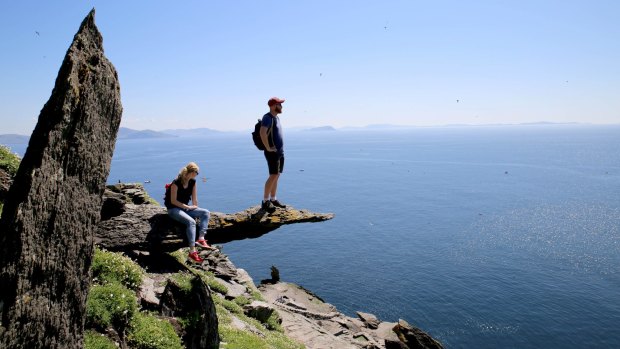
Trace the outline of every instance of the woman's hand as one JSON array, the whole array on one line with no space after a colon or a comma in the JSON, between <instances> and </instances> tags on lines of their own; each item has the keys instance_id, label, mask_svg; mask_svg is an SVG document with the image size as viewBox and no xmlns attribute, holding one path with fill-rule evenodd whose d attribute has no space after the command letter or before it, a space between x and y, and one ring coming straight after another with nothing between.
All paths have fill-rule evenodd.
<instances>
[{"instance_id":1,"label":"woman's hand","mask_svg":"<svg viewBox=\"0 0 620 349\"><path fill-rule=\"evenodd\" d=\"M195 205L188 205L187 208L187 210L193 210L199 207Z\"/></svg>"}]
</instances>

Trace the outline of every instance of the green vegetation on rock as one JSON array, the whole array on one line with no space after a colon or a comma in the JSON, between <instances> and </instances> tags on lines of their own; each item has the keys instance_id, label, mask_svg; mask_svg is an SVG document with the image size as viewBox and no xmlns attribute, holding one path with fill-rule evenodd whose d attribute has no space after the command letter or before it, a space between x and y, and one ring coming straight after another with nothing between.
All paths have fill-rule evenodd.
<instances>
[{"instance_id":1,"label":"green vegetation on rock","mask_svg":"<svg viewBox=\"0 0 620 349\"><path fill-rule=\"evenodd\" d=\"M91 330L87 330L84 334L84 349L117 349L116 344L110 339L104 335Z\"/></svg>"},{"instance_id":2,"label":"green vegetation on rock","mask_svg":"<svg viewBox=\"0 0 620 349\"><path fill-rule=\"evenodd\" d=\"M265 324L244 314L242 307L235 301L227 301L222 296L212 297L216 305L216 310L218 318L219 329L218 329L222 342L226 343L226 348L234 348L238 349L251 348L289 349L298 348L304 348L304 346L285 335L281 326L278 322L279 318L277 314L269 318ZM234 317L255 328L261 332L263 336L244 330L240 330L232 325L233 317Z\"/></svg>"},{"instance_id":3,"label":"green vegetation on rock","mask_svg":"<svg viewBox=\"0 0 620 349\"><path fill-rule=\"evenodd\" d=\"M224 347L228 349L245 349L249 348L256 349L301 349L305 348L303 344L297 342L288 337L283 334L276 332L269 333L262 337L256 334L246 331L237 329L229 325L224 325L219 327L219 333L222 339L222 342L227 344Z\"/></svg>"},{"instance_id":4,"label":"green vegetation on rock","mask_svg":"<svg viewBox=\"0 0 620 349\"><path fill-rule=\"evenodd\" d=\"M128 343L131 348L144 349L183 349L183 345L180 338L177 335L173 327L168 321L160 319L150 314L139 312L135 314L128 337Z\"/></svg>"},{"instance_id":5,"label":"green vegetation on rock","mask_svg":"<svg viewBox=\"0 0 620 349\"><path fill-rule=\"evenodd\" d=\"M240 306L243 307L243 306L251 303L251 301L247 298L243 296L237 296L233 301Z\"/></svg>"},{"instance_id":6,"label":"green vegetation on rock","mask_svg":"<svg viewBox=\"0 0 620 349\"><path fill-rule=\"evenodd\" d=\"M117 332L126 334L127 345L132 348L149 349L170 348L177 349L184 348L182 340L172 324L164 318L159 318L155 315L139 311L137 297L134 290L138 288L145 273L139 265L121 254L96 249L92 267L93 275L93 283L87 300L86 319L86 327L92 329L85 333L85 349L106 349L115 347L114 342L100 333L105 333L106 328L113 327ZM189 266L183 271L170 275L169 281L175 284L181 292L178 301L183 302L192 300L192 281L197 275L209 286L216 309L222 346L228 349L264 348L275 349L302 349L303 345L284 335L277 312L264 323L246 315L242 307L256 300L264 300L259 291L252 285L247 285L250 295L240 296L232 300L226 300L223 295L227 294L227 287L223 284L210 272ZM175 318L184 331L192 331L200 321L199 311ZM170 253L182 265L186 265L187 248ZM240 330L233 323L233 317L256 329L260 334L247 330Z\"/></svg>"},{"instance_id":7,"label":"green vegetation on rock","mask_svg":"<svg viewBox=\"0 0 620 349\"><path fill-rule=\"evenodd\" d=\"M14 153L7 147L3 145L0 145L0 168L4 169L8 173L12 176L11 177L15 176L21 160L18 155Z\"/></svg>"},{"instance_id":8,"label":"green vegetation on rock","mask_svg":"<svg viewBox=\"0 0 620 349\"><path fill-rule=\"evenodd\" d=\"M137 308L137 298L133 291L116 282L112 282L104 285L93 285L90 290L87 300L86 311L86 326L92 328L103 330L112 325L117 331L122 332L127 328Z\"/></svg>"},{"instance_id":9,"label":"green vegetation on rock","mask_svg":"<svg viewBox=\"0 0 620 349\"><path fill-rule=\"evenodd\" d=\"M94 283L105 284L115 282L120 283L130 289L137 290L141 284L144 272L140 266L129 258L121 254L106 251L96 248L91 269Z\"/></svg>"},{"instance_id":10,"label":"green vegetation on rock","mask_svg":"<svg viewBox=\"0 0 620 349\"><path fill-rule=\"evenodd\" d=\"M214 274L203 270L190 268L189 270L194 274L199 276L209 287L213 291L222 294L226 294L228 291L227 287L220 282L216 280ZM177 260L180 264L185 264L187 259L187 249L183 248L173 252L168 253ZM190 276L187 282L192 279Z\"/></svg>"}]
</instances>

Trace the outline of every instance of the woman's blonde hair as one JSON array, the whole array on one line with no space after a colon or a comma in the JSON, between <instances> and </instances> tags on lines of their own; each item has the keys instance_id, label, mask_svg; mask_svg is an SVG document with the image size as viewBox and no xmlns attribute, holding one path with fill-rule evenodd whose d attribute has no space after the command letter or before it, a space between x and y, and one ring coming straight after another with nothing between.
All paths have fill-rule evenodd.
<instances>
[{"instance_id":1,"label":"woman's blonde hair","mask_svg":"<svg viewBox=\"0 0 620 349\"><path fill-rule=\"evenodd\" d=\"M195 172L197 173L199 172L199 168L197 164L193 162L190 162L184 167L180 170L177 178L178 180L182 180L185 175L189 173Z\"/></svg>"}]
</instances>

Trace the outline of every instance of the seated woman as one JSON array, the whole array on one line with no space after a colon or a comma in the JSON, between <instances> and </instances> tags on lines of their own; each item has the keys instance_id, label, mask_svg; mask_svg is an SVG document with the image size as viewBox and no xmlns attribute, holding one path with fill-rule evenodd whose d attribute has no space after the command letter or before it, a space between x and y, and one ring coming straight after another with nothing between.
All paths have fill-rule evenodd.
<instances>
[{"instance_id":1,"label":"seated woman","mask_svg":"<svg viewBox=\"0 0 620 349\"><path fill-rule=\"evenodd\" d=\"M215 249L208 245L204 237L207 231L210 212L206 209L198 207L197 191L195 178L199 173L199 169L196 163L191 162L181 169L176 179L170 185L169 190L166 190L165 205L171 218L182 223L186 226L186 233L189 244L190 250L188 258L192 261L199 263L203 261L196 251L195 244L208 249ZM198 233L198 239L196 242L196 223L195 218L200 218L200 223ZM192 205L188 205L191 197Z\"/></svg>"}]
</instances>

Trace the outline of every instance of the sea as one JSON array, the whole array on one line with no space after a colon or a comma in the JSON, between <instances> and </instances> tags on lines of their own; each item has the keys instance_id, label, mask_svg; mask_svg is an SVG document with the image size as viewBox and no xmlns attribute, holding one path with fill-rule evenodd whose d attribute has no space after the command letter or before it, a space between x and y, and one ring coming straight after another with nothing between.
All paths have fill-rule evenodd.
<instances>
[{"instance_id":1,"label":"sea","mask_svg":"<svg viewBox=\"0 0 620 349\"><path fill-rule=\"evenodd\" d=\"M327 131L288 131L285 135L285 167L278 186L278 200L296 208L336 214L333 221L287 225L259 237L224 243L222 249L238 267L247 270L256 282L270 277L270 266L278 267L282 281L300 284L351 317L359 311L375 314L380 320L395 322L401 319L429 333L447 348L620 348L620 136L620 125L566 125L457 126L398 129L358 129ZM121 140L117 141L108 182L142 182L151 196L162 203L165 183L174 178L181 167L192 160L200 166L198 185L199 205L215 212L233 213L259 204L268 172L262 152L254 148L249 132L210 134L203 137Z\"/></svg>"}]
</instances>

